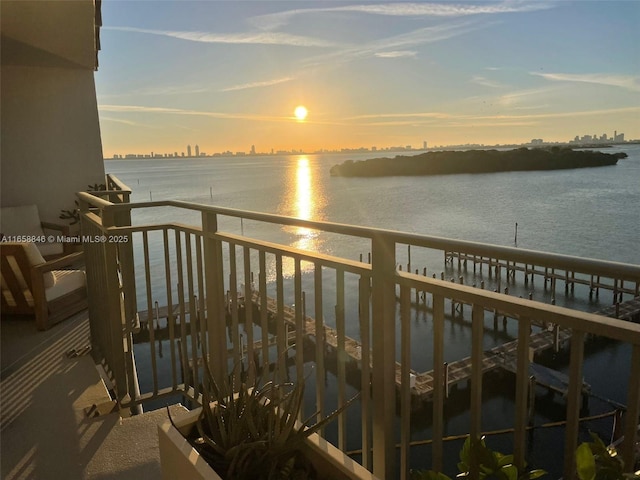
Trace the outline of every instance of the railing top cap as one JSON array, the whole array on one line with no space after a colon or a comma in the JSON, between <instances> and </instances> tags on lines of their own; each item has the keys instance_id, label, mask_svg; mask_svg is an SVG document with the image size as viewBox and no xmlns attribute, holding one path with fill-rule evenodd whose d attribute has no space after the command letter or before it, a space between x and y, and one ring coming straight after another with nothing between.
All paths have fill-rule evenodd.
<instances>
[{"instance_id":1,"label":"railing top cap","mask_svg":"<svg viewBox=\"0 0 640 480\"><path fill-rule=\"evenodd\" d=\"M101 208L105 208L116 205L104 199L99 196L94 195L92 192L77 192L76 195L81 201L85 201L90 205Z\"/></svg>"},{"instance_id":2,"label":"railing top cap","mask_svg":"<svg viewBox=\"0 0 640 480\"><path fill-rule=\"evenodd\" d=\"M411 245L419 247L439 249L446 251L459 251L474 255L498 258L508 257L509 259L523 263L530 263L539 266L579 271L585 273L609 275L613 278L617 276L640 279L640 265L635 265L587 258L563 254L559 254L498 245L397 231L374 227L367 227L323 221L307 220L273 214L200 204L175 200L119 204L104 203L98 206L108 206L116 210L167 207L183 208L189 210L290 226L299 226L337 234L355 236L372 240Z\"/></svg>"}]
</instances>

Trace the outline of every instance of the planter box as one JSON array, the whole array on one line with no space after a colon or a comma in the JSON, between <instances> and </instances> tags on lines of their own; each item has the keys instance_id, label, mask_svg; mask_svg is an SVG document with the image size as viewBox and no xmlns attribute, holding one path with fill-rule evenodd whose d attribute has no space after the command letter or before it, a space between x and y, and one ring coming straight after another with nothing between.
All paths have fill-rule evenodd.
<instances>
[{"instance_id":1,"label":"planter box","mask_svg":"<svg viewBox=\"0 0 640 480\"><path fill-rule=\"evenodd\" d=\"M195 428L195 424L200 413L200 408L192 411L186 411L173 421L179 429L174 428L169 420L158 426L161 467L163 480L223 480L198 453L183 436ZM374 475L334 446L316 434L312 434L308 439L303 450L318 472L321 477L334 480L378 480Z\"/></svg>"}]
</instances>

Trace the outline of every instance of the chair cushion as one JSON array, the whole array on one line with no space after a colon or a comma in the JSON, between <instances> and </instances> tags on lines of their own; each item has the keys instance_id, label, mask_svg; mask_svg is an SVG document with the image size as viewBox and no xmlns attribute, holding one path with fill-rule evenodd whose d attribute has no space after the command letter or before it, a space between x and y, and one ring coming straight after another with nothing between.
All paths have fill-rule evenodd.
<instances>
[{"instance_id":1,"label":"chair cushion","mask_svg":"<svg viewBox=\"0 0 640 480\"><path fill-rule=\"evenodd\" d=\"M42 254L38 248L35 243L28 242L23 244L28 259L31 265L35 266L46 262L45 261ZM56 282L56 278L53 272L45 272L43 275L44 285L45 289L50 288L54 286Z\"/></svg>"},{"instance_id":2,"label":"chair cushion","mask_svg":"<svg viewBox=\"0 0 640 480\"><path fill-rule=\"evenodd\" d=\"M27 205L25 206L2 207L0 218L0 232L7 236L40 236L44 235L38 211L37 205Z\"/></svg>"},{"instance_id":3,"label":"chair cushion","mask_svg":"<svg viewBox=\"0 0 640 480\"><path fill-rule=\"evenodd\" d=\"M86 281L85 272L81 270L58 270L53 272L55 276L55 285L46 289L45 294L47 301L50 301L72 292L77 289L85 287Z\"/></svg>"},{"instance_id":4,"label":"chair cushion","mask_svg":"<svg viewBox=\"0 0 640 480\"><path fill-rule=\"evenodd\" d=\"M48 302L54 300L85 286L86 282L85 272L80 270L62 270L50 272L55 275L55 284L45 290L45 297ZM5 298L5 300L9 306L16 306L16 302L11 293L12 292L5 287L3 278L3 285L2 294ZM23 294L28 305L33 307L34 303L31 292L27 288L23 288Z\"/></svg>"},{"instance_id":5,"label":"chair cushion","mask_svg":"<svg viewBox=\"0 0 640 480\"><path fill-rule=\"evenodd\" d=\"M60 255L63 254L63 243L35 243L42 256Z\"/></svg>"}]
</instances>

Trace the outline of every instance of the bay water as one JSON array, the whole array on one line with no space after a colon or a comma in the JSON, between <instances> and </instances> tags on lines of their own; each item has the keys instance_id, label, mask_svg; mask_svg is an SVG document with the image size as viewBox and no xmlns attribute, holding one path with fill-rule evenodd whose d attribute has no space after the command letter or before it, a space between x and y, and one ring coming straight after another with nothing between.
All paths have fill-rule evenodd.
<instances>
[{"instance_id":1,"label":"bay water","mask_svg":"<svg viewBox=\"0 0 640 480\"><path fill-rule=\"evenodd\" d=\"M105 162L106 169L132 188L131 202L175 200L317 220L389 229L640 265L640 145L619 145L605 150L611 153L623 151L629 155L615 166L553 171L447 175L420 177L343 178L329 176L330 166L344 161L371 158L380 154L331 154L113 160ZM625 403L630 348L608 343L587 348L585 378L594 393L584 414L602 413ZM300 228L284 227L274 230L255 223L232 220L222 224L222 230L256 236L300 248L356 260L369 252L366 242ZM491 377L486 380L482 429L489 430L511 427L514 416L513 381ZM560 427L534 430L529 443L529 463L559 476L564 432ZM429 348L432 332L424 312L416 311L412 342L412 368L420 372L432 368ZM446 436L468 432L468 391L464 388L453 393L446 406ZM133 211L133 224L177 221L199 225L198 213L181 211L177 219L175 209L156 208ZM446 328L447 361L453 361L469 354L470 326L459 324ZM535 425L563 419L564 400L543 395L536 403ZM427 267L429 274L446 270L447 278L458 275L453 267L444 265L442 253L413 251L412 267ZM576 288L576 295L558 298L557 303L589 311L596 311L610 304L610 297L590 301L584 289ZM412 415L412 438L429 438L431 420L428 408ZM516 336L514 324L484 337L487 349ZM597 432L607 442L611 427L611 419L583 423L585 439L589 428ZM429 447L416 447L412 453L412 465L421 469L431 464ZM453 474L461 441L446 442L447 471ZM539 359L562 371L568 367L566 351ZM512 451L508 434L490 438L489 445L505 452ZM136 344L136 359L142 372L148 360L149 348ZM356 445L360 429L358 415L351 415L348 420ZM398 250L398 264L408 264L408 251ZM537 288L536 299L550 302L549 293ZM347 334L358 328L355 319L347 318ZM275 270L272 264L267 269L267 280L274 280ZM142 391L149 387L148 380L141 374ZM328 381L327 388L335 391L335 382ZM305 279L314 275L307 270ZM333 286L331 278L324 286ZM330 304L323 311L333 311Z\"/></svg>"}]
</instances>

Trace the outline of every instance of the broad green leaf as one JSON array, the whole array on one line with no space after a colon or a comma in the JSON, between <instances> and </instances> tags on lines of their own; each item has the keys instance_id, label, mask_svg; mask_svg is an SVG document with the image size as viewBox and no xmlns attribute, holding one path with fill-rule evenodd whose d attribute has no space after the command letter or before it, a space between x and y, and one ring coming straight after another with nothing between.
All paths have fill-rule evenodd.
<instances>
[{"instance_id":1,"label":"broad green leaf","mask_svg":"<svg viewBox=\"0 0 640 480\"><path fill-rule=\"evenodd\" d=\"M413 469L410 473L410 480L451 480L449 477L442 473L431 470L413 471Z\"/></svg>"},{"instance_id":2,"label":"broad green leaf","mask_svg":"<svg viewBox=\"0 0 640 480\"><path fill-rule=\"evenodd\" d=\"M548 473L544 470L540 469L536 469L529 472L528 473L527 477L529 480L533 480L538 478Z\"/></svg>"},{"instance_id":3,"label":"broad green leaf","mask_svg":"<svg viewBox=\"0 0 640 480\"><path fill-rule=\"evenodd\" d=\"M505 478L509 480L517 480L518 478L518 471L516 466L511 464L501 468L499 471L504 477Z\"/></svg>"},{"instance_id":4,"label":"broad green leaf","mask_svg":"<svg viewBox=\"0 0 640 480\"><path fill-rule=\"evenodd\" d=\"M595 479L596 468L595 459L590 447L588 443L583 443L576 449L576 461L578 477L582 480L591 480Z\"/></svg>"}]
</instances>

